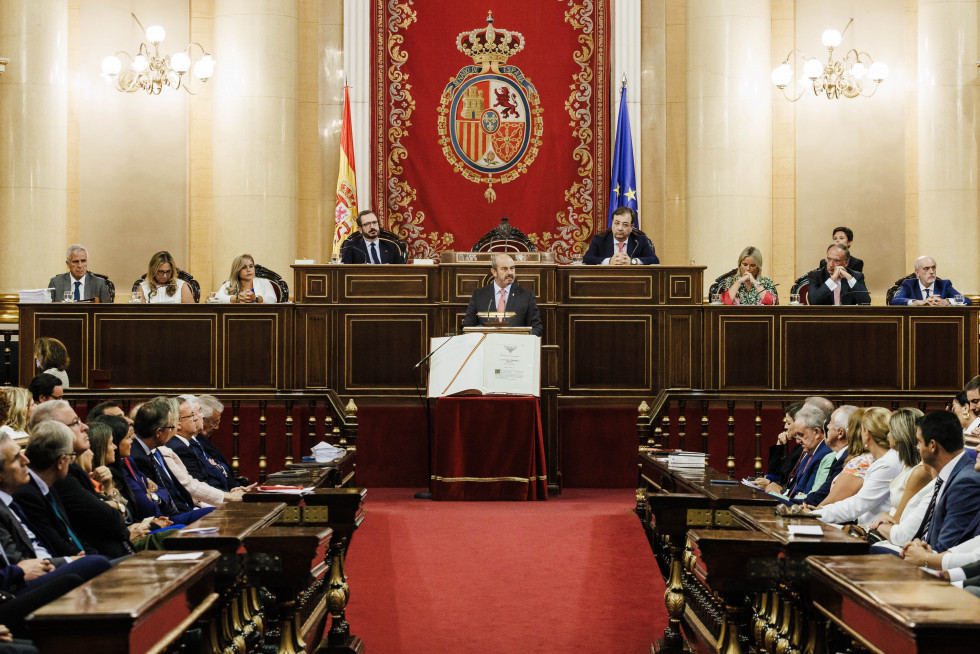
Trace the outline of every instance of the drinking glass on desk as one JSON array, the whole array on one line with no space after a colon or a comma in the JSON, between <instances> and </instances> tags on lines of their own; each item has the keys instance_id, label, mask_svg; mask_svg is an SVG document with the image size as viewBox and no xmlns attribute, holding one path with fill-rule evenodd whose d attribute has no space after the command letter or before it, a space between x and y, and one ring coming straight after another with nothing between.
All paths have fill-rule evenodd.
<instances>
[{"instance_id":1,"label":"drinking glass on desk","mask_svg":"<svg viewBox=\"0 0 980 654\"><path fill-rule=\"evenodd\" d=\"M583 255L581 254L573 254L571 260L572 265L582 265L583 263Z\"/></svg>"},{"instance_id":2,"label":"drinking glass on desk","mask_svg":"<svg viewBox=\"0 0 980 654\"><path fill-rule=\"evenodd\" d=\"M789 304L795 306L800 304L800 298L799 293L792 293L790 296L790 300Z\"/></svg>"},{"instance_id":3,"label":"drinking glass on desk","mask_svg":"<svg viewBox=\"0 0 980 654\"><path fill-rule=\"evenodd\" d=\"M721 294L716 292L711 294L710 299L710 304L715 305L719 305L723 303L721 298Z\"/></svg>"},{"instance_id":4,"label":"drinking glass on desk","mask_svg":"<svg viewBox=\"0 0 980 654\"><path fill-rule=\"evenodd\" d=\"M130 303L142 303L142 288L137 288L132 292L131 297Z\"/></svg>"},{"instance_id":5,"label":"drinking glass on desk","mask_svg":"<svg viewBox=\"0 0 980 654\"><path fill-rule=\"evenodd\" d=\"M69 303L74 301L74 297L73 292L72 290L66 290L64 293L63 301Z\"/></svg>"},{"instance_id":6,"label":"drinking glass on desk","mask_svg":"<svg viewBox=\"0 0 980 654\"><path fill-rule=\"evenodd\" d=\"M340 262L339 252L333 252L331 256L331 259L330 263L333 264L339 264Z\"/></svg>"},{"instance_id":7,"label":"drinking glass on desk","mask_svg":"<svg viewBox=\"0 0 980 654\"><path fill-rule=\"evenodd\" d=\"M217 303L218 301L216 292L213 291L208 293L207 303Z\"/></svg>"},{"instance_id":8,"label":"drinking glass on desk","mask_svg":"<svg viewBox=\"0 0 980 654\"><path fill-rule=\"evenodd\" d=\"M966 303L963 294L956 294L953 299L951 303L956 306L965 306Z\"/></svg>"}]
</instances>

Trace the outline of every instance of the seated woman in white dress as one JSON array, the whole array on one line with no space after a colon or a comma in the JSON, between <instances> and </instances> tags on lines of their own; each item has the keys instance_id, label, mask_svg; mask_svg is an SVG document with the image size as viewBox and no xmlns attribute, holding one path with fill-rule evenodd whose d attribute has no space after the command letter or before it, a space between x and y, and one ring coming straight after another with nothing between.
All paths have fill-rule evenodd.
<instances>
[{"instance_id":1,"label":"seated woman in white dress","mask_svg":"<svg viewBox=\"0 0 980 654\"><path fill-rule=\"evenodd\" d=\"M189 285L177 278L177 267L172 256L166 251L161 251L153 255L150 261L146 278L140 283L143 303L194 303L193 293Z\"/></svg>"},{"instance_id":2,"label":"seated woman in white dress","mask_svg":"<svg viewBox=\"0 0 980 654\"><path fill-rule=\"evenodd\" d=\"M237 256L233 261L229 278L221 287L217 293L218 302L229 303L277 303L277 297L271 281L255 277L255 266L253 257L249 254L244 253Z\"/></svg>"}]
</instances>

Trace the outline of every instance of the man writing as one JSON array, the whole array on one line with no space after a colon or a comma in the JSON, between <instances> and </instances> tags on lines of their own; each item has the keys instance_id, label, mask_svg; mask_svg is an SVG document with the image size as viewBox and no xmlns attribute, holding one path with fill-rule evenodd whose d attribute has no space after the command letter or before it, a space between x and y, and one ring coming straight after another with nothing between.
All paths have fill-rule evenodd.
<instances>
[{"instance_id":1,"label":"man writing","mask_svg":"<svg viewBox=\"0 0 980 654\"><path fill-rule=\"evenodd\" d=\"M475 326L485 323L487 312L512 312L516 314L507 321L512 326L530 326L532 335L543 336L543 327L534 294L529 290L514 283L516 276L516 268L513 258L506 254L495 254L491 262L491 273L493 277L493 283L473 291L464 317L463 326Z\"/></svg>"},{"instance_id":2,"label":"man writing","mask_svg":"<svg viewBox=\"0 0 980 654\"><path fill-rule=\"evenodd\" d=\"M812 271L809 275L808 303L812 305L853 305L870 303L870 295L865 284L863 273L848 268L850 256L846 246L835 243L828 247L826 254L827 267Z\"/></svg>"},{"instance_id":3,"label":"man writing","mask_svg":"<svg viewBox=\"0 0 980 654\"><path fill-rule=\"evenodd\" d=\"M71 292L73 301L80 301L95 298L102 303L110 302L109 290L103 279L87 271L87 252L83 245L74 244L69 247L66 258L66 262L69 272L52 277L47 286L54 289L53 302L63 301L66 292Z\"/></svg>"},{"instance_id":4,"label":"man writing","mask_svg":"<svg viewBox=\"0 0 980 654\"><path fill-rule=\"evenodd\" d=\"M644 236L633 234L634 211L629 207L621 206L613 212L611 227L608 231L596 235L591 241L583 260L586 265L643 265L660 263L650 240Z\"/></svg>"},{"instance_id":5,"label":"man writing","mask_svg":"<svg viewBox=\"0 0 980 654\"><path fill-rule=\"evenodd\" d=\"M927 256L919 256L914 263L915 278L904 280L890 302L893 305L918 306L949 306L951 298L961 295L953 286L951 282L937 277L937 266L934 258ZM972 301L968 298L962 298L965 304L972 305Z\"/></svg>"},{"instance_id":6,"label":"man writing","mask_svg":"<svg viewBox=\"0 0 980 654\"><path fill-rule=\"evenodd\" d=\"M357 225L362 236L361 242L353 241L343 250L342 264L404 264L405 260L395 244L387 240L380 238L380 224L377 216L372 210L364 210L359 213L356 219Z\"/></svg>"}]
</instances>

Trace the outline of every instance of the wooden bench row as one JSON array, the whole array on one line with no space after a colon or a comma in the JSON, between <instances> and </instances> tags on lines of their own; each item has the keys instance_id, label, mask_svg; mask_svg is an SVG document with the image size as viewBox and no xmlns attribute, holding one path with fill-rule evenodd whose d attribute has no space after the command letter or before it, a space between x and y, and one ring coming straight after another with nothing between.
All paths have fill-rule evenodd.
<instances>
[{"instance_id":1,"label":"wooden bench row","mask_svg":"<svg viewBox=\"0 0 980 654\"><path fill-rule=\"evenodd\" d=\"M868 542L810 518L779 516L774 509L777 500L745 485L734 485L714 469L671 469L664 457L655 451L641 451L639 458L640 483L637 493L637 511L666 580L665 606L670 620L663 639L654 644L657 651L771 652L871 651L876 652L973 652L980 633L980 599L928 574L895 556L867 556ZM821 525L822 537L790 534L791 525Z\"/></svg>"},{"instance_id":2,"label":"wooden bench row","mask_svg":"<svg viewBox=\"0 0 980 654\"><path fill-rule=\"evenodd\" d=\"M170 650L213 652L235 651L326 652L333 654L350 654L364 649L359 637L351 635L344 613L349 593L343 566L351 538L363 519L361 512L365 489L331 487L339 477L331 468L302 469L303 485L316 487L312 494L305 496L250 492L242 503L229 503L163 541L166 552L141 552L35 612L28 619L30 636L42 652L72 651L83 642L86 650L129 653L162 652ZM183 560L172 558L174 554L189 556Z\"/></svg>"}]
</instances>

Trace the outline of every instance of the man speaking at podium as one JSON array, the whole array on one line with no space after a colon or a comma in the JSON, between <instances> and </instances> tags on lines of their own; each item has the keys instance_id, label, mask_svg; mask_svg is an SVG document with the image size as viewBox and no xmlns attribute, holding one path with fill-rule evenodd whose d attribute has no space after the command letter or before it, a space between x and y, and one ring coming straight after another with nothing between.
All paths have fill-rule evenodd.
<instances>
[{"instance_id":1,"label":"man speaking at podium","mask_svg":"<svg viewBox=\"0 0 980 654\"><path fill-rule=\"evenodd\" d=\"M543 336L543 327L534 295L531 291L515 284L516 270L514 259L506 254L497 254L492 258L491 269L493 283L473 291L462 326L477 326L486 321L488 312L513 312L515 315L507 320L511 326L530 326L532 335Z\"/></svg>"}]
</instances>

